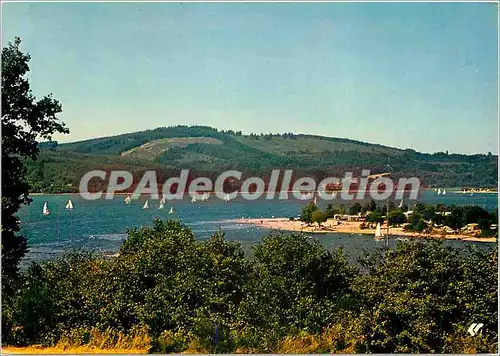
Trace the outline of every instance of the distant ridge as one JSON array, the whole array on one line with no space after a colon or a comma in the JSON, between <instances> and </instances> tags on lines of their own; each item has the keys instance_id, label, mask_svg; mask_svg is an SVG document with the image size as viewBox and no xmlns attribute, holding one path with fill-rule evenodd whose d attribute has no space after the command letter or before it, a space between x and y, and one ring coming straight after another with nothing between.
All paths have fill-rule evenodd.
<instances>
[{"instance_id":1,"label":"distant ridge","mask_svg":"<svg viewBox=\"0 0 500 356\"><path fill-rule=\"evenodd\" d=\"M27 163L32 185L42 191L52 184L52 189L61 190L69 185L74 187L85 170L100 168L119 167L136 170L148 168L172 170L186 168L207 172L220 172L229 168L259 174L266 174L273 169L292 169L303 174L324 175L341 174L347 170L357 171L368 168L374 173L381 173L389 158L395 176L418 176L426 185L454 187L497 187L498 156L480 154L472 155L437 153L432 154L420 153L411 149L402 149L343 138L288 133L276 134L245 135L230 130L222 131L206 126L174 126L62 144L52 143L42 143L40 160Z\"/></svg>"}]
</instances>

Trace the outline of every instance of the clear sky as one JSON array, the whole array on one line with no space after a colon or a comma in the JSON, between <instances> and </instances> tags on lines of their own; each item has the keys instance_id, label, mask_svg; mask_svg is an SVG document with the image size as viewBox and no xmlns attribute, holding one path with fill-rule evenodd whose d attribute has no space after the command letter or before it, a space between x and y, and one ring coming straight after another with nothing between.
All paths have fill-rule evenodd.
<instances>
[{"instance_id":1,"label":"clear sky","mask_svg":"<svg viewBox=\"0 0 500 356\"><path fill-rule=\"evenodd\" d=\"M32 55L30 79L35 96L52 92L63 104L62 120L68 124L72 134L55 138L64 142L180 124L208 125L221 129L241 130L245 133L291 132L343 137L428 152L444 151L466 153L498 153L498 5L485 3L244 3L2 3L2 45L16 36L23 38L22 50Z\"/></svg>"}]
</instances>

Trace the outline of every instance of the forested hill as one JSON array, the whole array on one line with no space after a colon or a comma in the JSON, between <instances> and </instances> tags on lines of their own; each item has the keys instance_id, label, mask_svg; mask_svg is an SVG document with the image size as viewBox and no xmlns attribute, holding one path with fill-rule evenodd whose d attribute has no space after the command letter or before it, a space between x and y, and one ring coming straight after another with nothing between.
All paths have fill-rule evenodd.
<instances>
[{"instance_id":1,"label":"forested hill","mask_svg":"<svg viewBox=\"0 0 500 356\"><path fill-rule=\"evenodd\" d=\"M290 133L276 134L244 135L240 132L222 131L204 126L175 126L63 144L52 143L40 143L41 152L39 160L27 162L29 179L35 191L51 192L74 191L82 174L90 169L125 169L136 171L147 169L177 170L183 168L189 168L197 171L218 173L231 168L253 173L267 174L272 169L290 169L318 176L330 174L342 174L347 170L371 169L372 173L381 173L388 160L395 175L419 176L426 185L454 187L497 187L498 167L496 155L467 155L440 153L428 154L420 153L410 149L405 150L347 139Z\"/></svg>"}]
</instances>

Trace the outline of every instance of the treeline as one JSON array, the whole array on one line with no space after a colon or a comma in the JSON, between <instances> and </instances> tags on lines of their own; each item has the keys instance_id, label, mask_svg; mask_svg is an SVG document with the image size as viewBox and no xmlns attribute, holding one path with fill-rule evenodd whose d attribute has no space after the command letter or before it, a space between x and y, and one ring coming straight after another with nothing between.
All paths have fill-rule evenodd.
<instances>
[{"instance_id":1,"label":"treeline","mask_svg":"<svg viewBox=\"0 0 500 356\"><path fill-rule=\"evenodd\" d=\"M188 168L193 170L218 173L230 169L236 169L261 175L275 169L290 169L302 171L319 179L326 175L343 175L345 171L358 171L362 169L370 169L372 173L382 173L389 159L395 179L402 177L419 177L424 185L487 187L496 187L498 182L498 172L497 155L462 155L442 153L428 154L419 153L413 150L403 150L346 139L286 133L285 134L245 135L230 130L222 131L204 126L175 126L71 143L59 144L53 142L40 144L42 152L45 156L63 166L73 164L78 160L78 169L55 168L56 175L49 179L48 175L41 178L39 174L32 174L41 170L41 162L33 161L26 162L30 173L34 177L31 181L34 188L49 190L57 192L72 181L78 181L79 177L74 173L99 165L101 169L109 168L111 163L127 162L127 157L120 157L121 153L151 141L166 138L207 137L215 138L224 143L219 145L204 143L193 143L183 147L172 147L150 161L146 160L137 160L136 164L141 166L160 165L178 169ZM323 143L334 142L340 143L334 151L321 150ZM298 146L287 146L287 140L302 140ZM250 142L255 140L262 140L254 148ZM311 140L313 140L315 149L310 151ZM282 146L282 151L276 150L277 146ZM251 138L243 141L242 136Z\"/></svg>"},{"instance_id":2,"label":"treeline","mask_svg":"<svg viewBox=\"0 0 500 356\"><path fill-rule=\"evenodd\" d=\"M408 206L397 207L391 200L388 205L384 204L377 204L373 199L363 205L357 201L348 208L342 204L335 206L328 204L323 212L312 202L303 208L300 215L300 220L309 224L316 223L320 225L328 219L347 214L363 216L367 224L362 224L361 227L367 227L373 224L388 222L389 226L403 226L406 231L431 233L434 228L446 227L455 232L459 232L470 224L476 224L481 237L489 237L498 236L498 210L490 212L478 206L447 206L443 204L432 205L416 202L412 210L408 212Z\"/></svg>"},{"instance_id":3,"label":"treeline","mask_svg":"<svg viewBox=\"0 0 500 356\"><path fill-rule=\"evenodd\" d=\"M271 173L272 169L293 169L296 176L310 176L320 181L328 176L343 176L346 171L351 171L358 175L361 167L369 167L373 173L381 172L384 166L385 158L375 154L354 152L348 152L333 154L327 152L313 156L294 154L280 156L262 152L250 147L238 145L233 142L222 145L194 144L184 148L172 148L164 155L152 161L115 156L90 154L81 154L74 152L42 149L38 160L25 160L28 178L33 192L55 193L75 191L83 174L94 169L112 170L121 168L130 171L143 172L147 170L166 171L189 169L200 176L215 177L225 170L237 169L249 175L263 176ZM393 164L397 171L393 174L394 178L414 176L420 177L423 185L491 187L496 178L496 165L483 165L484 169L470 172L465 168L456 167L456 172L452 173L426 168L424 164L408 162L406 166L413 165L407 168Z\"/></svg>"},{"instance_id":4,"label":"treeline","mask_svg":"<svg viewBox=\"0 0 500 356\"><path fill-rule=\"evenodd\" d=\"M238 243L225 240L223 232L216 233L208 241L197 241L189 228L176 221L157 220L153 228L132 229L120 248L118 258L106 259L88 252L73 252L53 260L33 265L24 272L17 293L3 305L3 343L15 345L71 343L82 345L90 343L97 331L112 338L117 335L137 335L138 330L146 331L152 352L199 352L228 353L235 352L364 353L423 352L428 353L497 352L498 309L497 250L470 247L466 251L448 247L438 242L399 243L395 248L367 253L356 263L350 263L342 250L328 251L318 241L299 234L270 234L253 248L253 258L249 260ZM472 337L466 332L470 325L479 322L484 324L479 335Z\"/></svg>"}]
</instances>

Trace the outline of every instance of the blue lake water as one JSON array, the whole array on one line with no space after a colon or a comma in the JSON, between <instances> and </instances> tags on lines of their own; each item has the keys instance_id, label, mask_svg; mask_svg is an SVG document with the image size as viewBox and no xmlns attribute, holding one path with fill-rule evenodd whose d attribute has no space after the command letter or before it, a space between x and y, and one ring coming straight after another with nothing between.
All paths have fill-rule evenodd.
<instances>
[{"instance_id":1,"label":"blue lake water","mask_svg":"<svg viewBox=\"0 0 500 356\"><path fill-rule=\"evenodd\" d=\"M230 220L242 218L260 218L297 216L308 201L294 200L263 200L248 201L237 199L227 202L214 198L204 203L192 203L187 199L181 201L167 202L163 210L157 210L159 202L150 200L150 208L146 210L142 209L146 197L133 201L128 205L124 204L123 196L119 196L112 200L84 200L78 195L45 195L33 197L33 202L28 206L23 207L19 214L21 222L21 231L28 239L30 251L26 257L25 262L48 258L73 248L82 248L111 253L117 250L126 235L127 229L131 227L152 226L154 218L178 218L192 229L197 238L205 239L219 229L224 230L228 239L240 241L244 249L250 253L251 245L260 240L269 230L244 224L239 224ZM430 204L443 203L447 205L478 205L488 210L498 209L498 194L477 194L473 196L450 192L445 195L438 195L430 189L422 192L418 200ZM361 236L337 233L313 235L329 248L343 247L349 254L356 254L363 249L370 249L385 244L368 235ZM46 201L51 212L50 216L43 216L41 208ZM72 200L74 207L72 211L64 209L68 199ZM446 243L464 245L459 241L447 241ZM320 208L324 208L327 202L319 201ZM168 214L171 206L175 209L175 214Z\"/></svg>"}]
</instances>

